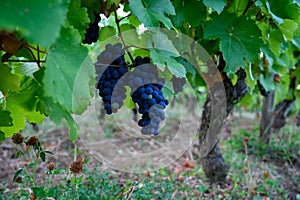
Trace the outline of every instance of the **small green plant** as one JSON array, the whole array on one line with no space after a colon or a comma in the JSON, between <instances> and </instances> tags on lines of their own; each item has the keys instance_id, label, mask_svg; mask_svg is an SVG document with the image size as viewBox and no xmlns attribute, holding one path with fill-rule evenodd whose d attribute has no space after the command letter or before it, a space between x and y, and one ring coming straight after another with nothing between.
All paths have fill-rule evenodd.
<instances>
[{"instance_id":1,"label":"small green plant","mask_svg":"<svg viewBox=\"0 0 300 200\"><path fill-rule=\"evenodd\" d=\"M16 154L22 161L22 165L15 173L12 181L17 183L19 187L19 191L15 195L21 199L35 198L38 197L43 198L48 196L47 193L51 190L48 188L44 188L44 186L39 187L36 185L36 181L37 167L40 160L45 163L46 159L46 154L50 154L52 155L54 154L50 151L43 150L42 146L39 141L39 140L36 136L32 136L29 138L25 138L19 133L17 133L12 136L12 142L18 150ZM54 169L55 167L54 163L48 163L48 169L46 173L48 175L55 173ZM51 183L51 178L49 180Z\"/></svg>"}]
</instances>

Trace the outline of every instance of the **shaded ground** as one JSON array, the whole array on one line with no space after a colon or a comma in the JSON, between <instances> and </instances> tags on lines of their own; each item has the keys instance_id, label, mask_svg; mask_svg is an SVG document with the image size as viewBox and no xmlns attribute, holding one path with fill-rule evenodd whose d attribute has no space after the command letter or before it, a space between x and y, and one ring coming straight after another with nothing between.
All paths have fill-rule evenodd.
<instances>
[{"instance_id":1,"label":"shaded ground","mask_svg":"<svg viewBox=\"0 0 300 200\"><path fill-rule=\"evenodd\" d=\"M88 170L92 171L96 169L101 160L97 152L107 153L105 156L111 159L110 164L115 167L128 164L125 156L127 151L139 154L153 152L164 147L165 145L175 141L177 145L193 144L183 152L179 151L161 152L151 154L151 165L158 167L163 163L168 164L164 169L149 173L134 174L111 169L104 165L98 170L110 172L112 177L118 181L123 187L130 188L126 183L127 179L135 180L138 185L148 177L157 183L163 180L170 180L177 189L172 189L171 197L196 197L226 199L230 197L234 199L247 198L257 195L262 197L295 198L300 195L300 172L299 153L300 142L299 129L292 124L276 135L272 136L270 147L266 148L262 145L258 145L258 121L252 116L242 115L238 113L234 116L230 116L222 132L224 139L220 144L226 161L230 167L227 182L220 184L212 184L207 181L202 170L199 166L196 150L197 143L193 141L194 132L192 127L199 122L199 112L192 113L193 107L182 113L183 119L178 118L178 108L168 110L168 119L165 127L159 137L146 138L141 137L131 118L131 113L124 113L113 119L109 117L99 119L100 113L81 116L81 131L79 135L82 139L74 144L70 142L66 128L56 126L49 121L39 127L39 131L35 132L29 124L23 134L27 136L32 135L37 135L44 149L54 152L54 156L48 155L45 163L39 164L37 170L36 185L40 185L45 181L46 163L53 161L57 167L66 170L59 175L55 176L53 185L59 184L64 179L68 180L70 176L68 169L75 156L85 158L88 162ZM12 182L13 177L18 168L29 160L23 161L15 156L16 148L9 139L0 145L0 181L8 184L0 191L9 194L17 191L17 184ZM120 149L110 155L111 150L107 149L107 142ZM137 162L136 171L143 169L150 163ZM105 136L99 136L99 123ZM183 189L180 187L191 188L191 191ZM289 123L293 124L295 119L290 119ZM128 132L127 128L133 128ZM96 109L91 106L91 110ZM128 123L133 125L128 127ZM123 132L125 128L127 133Z\"/></svg>"}]
</instances>

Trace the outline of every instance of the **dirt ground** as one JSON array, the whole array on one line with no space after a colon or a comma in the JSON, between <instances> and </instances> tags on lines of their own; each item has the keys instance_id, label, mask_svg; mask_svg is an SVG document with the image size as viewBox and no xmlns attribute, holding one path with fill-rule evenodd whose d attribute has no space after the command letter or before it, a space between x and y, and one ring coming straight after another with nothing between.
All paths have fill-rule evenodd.
<instances>
[{"instance_id":1,"label":"dirt ground","mask_svg":"<svg viewBox=\"0 0 300 200\"><path fill-rule=\"evenodd\" d=\"M26 129L21 133L25 136L37 135L44 149L53 152L55 155L47 155L46 162L38 164L36 182L41 184L44 180L44 176L46 169L46 164L51 161L56 163L57 167L68 169L75 156L89 159L89 166L95 166L110 157L110 162L104 163L103 168L112 170L123 178L127 177L129 169L126 165L131 163L130 167L135 166L134 172L139 172L149 167L147 162L129 163L136 159L128 160L127 155L132 155L149 154L151 157L151 163L154 164L154 168L165 166L172 171L181 166L185 159L193 160L197 160L197 140L193 127L197 124L199 128L199 120L201 115L201 111L197 111L194 106L189 105L185 113L181 113L182 118L178 120L178 109L171 109L167 112L169 117L159 137L146 138L141 136L137 127L132 119L132 113L125 112L121 114L113 119L109 117L102 118L99 112L100 108L92 106L88 109L94 114L88 113L74 119L81 119L80 124L79 140L75 143L72 143L69 138L68 131L63 125L57 126L48 120L42 125L38 126L39 131L35 131L30 124L27 124ZM6 181L7 185L6 192L14 190L18 184L11 182L15 173L21 165L29 160L22 161L14 155L17 151L16 147L12 144L11 139L8 139L0 145L0 182ZM251 130L255 124L250 124L246 117L240 118L238 112L235 117L231 116L228 119L226 124L221 132L222 138L226 140L230 138L230 132L240 129ZM271 160L278 170L279 176L284 176L288 177L286 169L300 172L300 165L299 158L294 158L293 162L296 169L290 169L286 167L278 155L274 151L274 159ZM290 183L287 182L287 187L291 186L297 193L299 184ZM169 146L172 151L166 151L163 146ZM57 184L62 177L56 176L56 180ZM122 163L124 165L123 172L119 170ZM118 149L116 151L111 149L108 151L110 147ZM79 149L76 154L73 149ZM158 151L157 150L162 149L167 152ZM103 153L105 158L100 158ZM300 173L294 175L300 177ZM99 132L99 127L103 130ZM228 185L231 182L229 178ZM238 127L234 125L238 123Z\"/></svg>"}]
</instances>

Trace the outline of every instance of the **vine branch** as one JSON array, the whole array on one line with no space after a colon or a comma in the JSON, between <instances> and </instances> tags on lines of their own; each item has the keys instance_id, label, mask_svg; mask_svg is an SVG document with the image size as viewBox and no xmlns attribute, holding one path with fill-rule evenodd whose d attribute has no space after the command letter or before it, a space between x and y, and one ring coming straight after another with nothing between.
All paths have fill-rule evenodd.
<instances>
[{"instance_id":1,"label":"vine branch","mask_svg":"<svg viewBox=\"0 0 300 200\"><path fill-rule=\"evenodd\" d=\"M245 9L246 10L244 10L242 15L245 15L249 9L256 1L257 0L252 0L254 1L250 0L247 5Z\"/></svg>"},{"instance_id":2,"label":"vine branch","mask_svg":"<svg viewBox=\"0 0 300 200\"><path fill-rule=\"evenodd\" d=\"M132 45L128 46L125 46L127 47L123 49L135 48L147 51L151 51L149 49L145 48Z\"/></svg>"},{"instance_id":3,"label":"vine branch","mask_svg":"<svg viewBox=\"0 0 300 200\"><path fill-rule=\"evenodd\" d=\"M123 17L117 20L119 21L119 22L132 15L130 14L132 13L128 14L128 15Z\"/></svg>"},{"instance_id":4,"label":"vine branch","mask_svg":"<svg viewBox=\"0 0 300 200\"><path fill-rule=\"evenodd\" d=\"M125 50L129 57L132 62L133 64L134 62L134 61L133 57L129 51L127 47L123 37L122 34L120 27L120 19L118 19L117 14L116 10L115 12L114 10L115 17L115 21L117 26L118 32L118 36L121 40L123 44Z\"/></svg>"}]
</instances>

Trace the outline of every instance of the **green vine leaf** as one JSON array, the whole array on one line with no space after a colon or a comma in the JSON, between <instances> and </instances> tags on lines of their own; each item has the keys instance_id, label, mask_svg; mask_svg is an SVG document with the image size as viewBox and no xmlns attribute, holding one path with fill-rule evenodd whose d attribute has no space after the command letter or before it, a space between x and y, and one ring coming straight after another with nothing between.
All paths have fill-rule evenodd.
<instances>
[{"instance_id":1,"label":"green vine leaf","mask_svg":"<svg viewBox=\"0 0 300 200\"><path fill-rule=\"evenodd\" d=\"M45 104L47 114L48 114L51 120L57 124L60 124L63 118L67 121L69 129L69 133L71 141L73 142L77 139L78 135L77 133L78 131L78 127L72 116L71 116L69 112L66 111L63 107L56 103L50 98L47 98L47 97L43 99Z\"/></svg>"},{"instance_id":2,"label":"green vine leaf","mask_svg":"<svg viewBox=\"0 0 300 200\"><path fill-rule=\"evenodd\" d=\"M222 12L226 5L226 0L203 0L204 5L207 7L211 8L217 12L219 15Z\"/></svg>"},{"instance_id":3,"label":"green vine leaf","mask_svg":"<svg viewBox=\"0 0 300 200\"><path fill-rule=\"evenodd\" d=\"M182 64L177 61L176 59L179 55L178 51L177 50L173 44L164 33L157 31L156 32L152 34L152 47L148 46L150 51L150 57L155 65L156 63L158 67L161 71L165 71L165 67L167 67L170 72L174 75L178 77L185 77L186 71Z\"/></svg>"},{"instance_id":4,"label":"green vine leaf","mask_svg":"<svg viewBox=\"0 0 300 200\"><path fill-rule=\"evenodd\" d=\"M204 38L209 39L220 39L220 50L222 51L226 64L224 71L229 72L236 72L239 66L243 67L246 65L247 61L251 62L255 60L258 56L260 50L259 48L264 44L260 38L262 34L254 22L243 17L237 17L233 14L230 14L226 12L222 12L220 15L216 15L212 16L212 21L208 22L204 30Z\"/></svg>"},{"instance_id":5,"label":"green vine leaf","mask_svg":"<svg viewBox=\"0 0 300 200\"><path fill-rule=\"evenodd\" d=\"M294 20L298 18L300 13L300 9L298 5L297 4L290 0L279 0L281 1L275 0L269 0L266 4L269 12L272 16L274 20L280 24L284 22L283 19L290 19Z\"/></svg>"},{"instance_id":6,"label":"green vine leaf","mask_svg":"<svg viewBox=\"0 0 300 200\"><path fill-rule=\"evenodd\" d=\"M71 25L79 31L81 36L83 36L85 32L85 31L88 27L88 23L90 22L89 16L88 18L87 8L85 8L81 7L81 0L72 0L69 5L69 8L67 14L67 18L70 24Z\"/></svg>"},{"instance_id":7,"label":"green vine leaf","mask_svg":"<svg viewBox=\"0 0 300 200\"><path fill-rule=\"evenodd\" d=\"M10 137L13 134L23 129L24 129L25 123L26 120L30 122L37 123L42 123L44 116L37 108L37 106L39 99L37 98L38 92L42 87L31 77L24 77L21 82L20 91L12 93L6 98L6 107L2 110L5 112L9 112L12 120L10 126L3 127L5 126L0 127L0 130L4 132L6 137Z\"/></svg>"},{"instance_id":8,"label":"green vine leaf","mask_svg":"<svg viewBox=\"0 0 300 200\"><path fill-rule=\"evenodd\" d=\"M88 9L87 12L88 10L88 15L91 21L93 21L95 19L94 12L97 12L98 13L101 7L101 3L99 3L99 0L81 0L81 5L87 8Z\"/></svg>"},{"instance_id":9,"label":"green vine leaf","mask_svg":"<svg viewBox=\"0 0 300 200\"><path fill-rule=\"evenodd\" d=\"M152 49L151 51L150 49L150 56L153 61L153 63L157 64L158 68L163 71L165 70L165 66L167 67L172 74L178 77L185 77L186 71L184 67L183 67L181 63L177 62L174 56L175 55L171 53L163 50L156 49Z\"/></svg>"},{"instance_id":10,"label":"green vine leaf","mask_svg":"<svg viewBox=\"0 0 300 200\"><path fill-rule=\"evenodd\" d=\"M279 56L280 55L280 51L281 45L284 41L283 35L282 34L280 30L276 29L270 31L269 40L268 42L271 50L274 54L275 56Z\"/></svg>"},{"instance_id":11,"label":"green vine leaf","mask_svg":"<svg viewBox=\"0 0 300 200\"><path fill-rule=\"evenodd\" d=\"M266 91L270 91L275 89L275 85L273 79L273 77L269 75L265 77L264 76L263 74L260 74L259 80L262 85L265 89Z\"/></svg>"},{"instance_id":12,"label":"green vine leaf","mask_svg":"<svg viewBox=\"0 0 300 200\"><path fill-rule=\"evenodd\" d=\"M201 1L193 0L180 0L174 2L174 6L177 14L171 17L173 22L176 27L181 27L184 21L188 23L193 27L194 27L198 26L201 22L205 20L206 16L206 10L202 2Z\"/></svg>"},{"instance_id":13,"label":"green vine leaf","mask_svg":"<svg viewBox=\"0 0 300 200\"><path fill-rule=\"evenodd\" d=\"M117 39L116 34L117 36L117 32L116 29L112 26L106 26L102 28L101 27L99 34L99 41L102 42L106 40L107 39Z\"/></svg>"},{"instance_id":14,"label":"green vine leaf","mask_svg":"<svg viewBox=\"0 0 300 200\"><path fill-rule=\"evenodd\" d=\"M162 4L161 0L129 0L129 7L133 14L136 15L143 24L148 27L159 27L161 21L167 28L173 28L173 25L171 21L168 17L167 15L175 15L175 10L173 6L170 1L171 0L165 0Z\"/></svg>"},{"instance_id":15,"label":"green vine leaf","mask_svg":"<svg viewBox=\"0 0 300 200\"><path fill-rule=\"evenodd\" d=\"M292 20L286 19L285 19L283 23L279 25L278 26L282 33L283 33L287 40L292 41L293 39L294 32L297 30L298 26L298 24Z\"/></svg>"},{"instance_id":16,"label":"green vine leaf","mask_svg":"<svg viewBox=\"0 0 300 200\"><path fill-rule=\"evenodd\" d=\"M0 91L7 95L9 91L11 91L15 92L19 91L20 87L20 78L17 76L11 73L11 68L6 65L5 65L0 62L0 82Z\"/></svg>"},{"instance_id":17,"label":"green vine leaf","mask_svg":"<svg viewBox=\"0 0 300 200\"><path fill-rule=\"evenodd\" d=\"M95 71L92 63L89 58L87 49L80 45L80 37L78 32L71 28L63 28L60 37L48 53L44 78L44 90L46 96L51 97L69 112L80 114L86 109L89 104L89 100L92 96L92 88L95 83Z\"/></svg>"},{"instance_id":18,"label":"green vine leaf","mask_svg":"<svg viewBox=\"0 0 300 200\"><path fill-rule=\"evenodd\" d=\"M10 117L12 118L12 122L13 126L4 127L0 127L0 131L2 131L5 133L5 137L10 137L15 133L21 130L23 130L25 125L26 119L30 122L40 123L44 120L44 115L34 109L32 110L25 109L27 104L26 99L28 94L24 93L21 95L22 94L14 95L10 95L6 100L6 106L5 111L11 112L10 113ZM36 102L32 102L33 105L36 105ZM24 101L19 101L22 100L22 97L24 98Z\"/></svg>"},{"instance_id":19,"label":"green vine leaf","mask_svg":"<svg viewBox=\"0 0 300 200\"><path fill-rule=\"evenodd\" d=\"M20 0L9 0L1 3L0 12L2 17L0 19L0 29L4 29L13 31L17 30L20 31L25 38L46 48L50 47L50 46L55 40L59 36L59 32L61 27L64 22L67 9L67 1L55 0L48 1L34 0L29 1L31 2Z\"/></svg>"},{"instance_id":20,"label":"green vine leaf","mask_svg":"<svg viewBox=\"0 0 300 200\"><path fill-rule=\"evenodd\" d=\"M126 97L124 101L124 105L123 103L124 108L128 108L131 109L135 108L134 101L133 103L132 98L130 94L131 92L131 88L129 86L125 86L126 90Z\"/></svg>"},{"instance_id":21,"label":"green vine leaf","mask_svg":"<svg viewBox=\"0 0 300 200\"><path fill-rule=\"evenodd\" d=\"M105 0L103 1L108 3L107 4L106 9L111 9L112 5L113 6L119 7L118 6L121 1L122 0Z\"/></svg>"}]
</instances>

